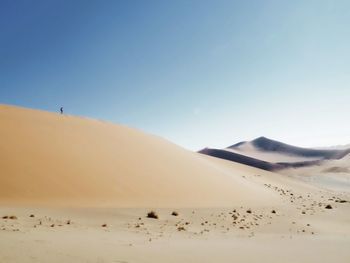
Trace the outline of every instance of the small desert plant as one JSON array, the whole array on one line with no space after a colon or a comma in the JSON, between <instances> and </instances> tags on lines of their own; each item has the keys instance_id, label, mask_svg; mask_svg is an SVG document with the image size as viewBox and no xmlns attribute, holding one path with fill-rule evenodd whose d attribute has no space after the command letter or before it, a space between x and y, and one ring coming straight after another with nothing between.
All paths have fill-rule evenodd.
<instances>
[{"instance_id":1,"label":"small desert plant","mask_svg":"<svg viewBox=\"0 0 350 263\"><path fill-rule=\"evenodd\" d=\"M103 224L100 226L104 227L107 227L107 224Z\"/></svg>"},{"instance_id":2,"label":"small desert plant","mask_svg":"<svg viewBox=\"0 0 350 263\"><path fill-rule=\"evenodd\" d=\"M181 226L176 229L179 231L185 231L186 230L185 227Z\"/></svg>"},{"instance_id":3,"label":"small desert plant","mask_svg":"<svg viewBox=\"0 0 350 263\"><path fill-rule=\"evenodd\" d=\"M155 211L151 211L147 213L147 218L159 219L157 218L159 218L156 212Z\"/></svg>"},{"instance_id":4,"label":"small desert plant","mask_svg":"<svg viewBox=\"0 0 350 263\"><path fill-rule=\"evenodd\" d=\"M178 212L176 211L174 211L170 214L173 216L178 216Z\"/></svg>"},{"instance_id":5,"label":"small desert plant","mask_svg":"<svg viewBox=\"0 0 350 263\"><path fill-rule=\"evenodd\" d=\"M328 205L324 207L327 209L332 209L332 206L328 204Z\"/></svg>"},{"instance_id":6,"label":"small desert plant","mask_svg":"<svg viewBox=\"0 0 350 263\"><path fill-rule=\"evenodd\" d=\"M276 214L276 211L274 210L272 210L271 213Z\"/></svg>"},{"instance_id":7,"label":"small desert plant","mask_svg":"<svg viewBox=\"0 0 350 263\"><path fill-rule=\"evenodd\" d=\"M6 216L3 216L2 219L8 219L10 217Z\"/></svg>"},{"instance_id":8,"label":"small desert plant","mask_svg":"<svg viewBox=\"0 0 350 263\"><path fill-rule=\"evenodd\" d=\"M12 215L13 216L9 216L9 219L16 220L18 218L16 216Z\"/></svg>"},{"instance_id":9,"label":"small desert plant","mask_svg":"<svg viewBox=\"0 0 350 263\"><path fill-rule=\"evenodd\" d=\"M33 214L32 213L29 217L33 218L34 217L36 216Z\"/></svg>"}]
</instances>

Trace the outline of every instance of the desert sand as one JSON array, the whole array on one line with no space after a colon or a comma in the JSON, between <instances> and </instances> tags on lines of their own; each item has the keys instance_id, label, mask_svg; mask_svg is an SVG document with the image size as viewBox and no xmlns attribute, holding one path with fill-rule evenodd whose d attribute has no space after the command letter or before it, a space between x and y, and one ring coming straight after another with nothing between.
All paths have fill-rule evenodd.
<instances>
[{"instance_id":1,"label":"desert sand","mask_svg":"<svg viewBox=\"0 0 350 263\"><path fill-rule=\"evenodd\" d=\"M0 110L0 228L0 262L350 262L350 192L320 186L294 176L270 172L244 165L188 151L159 137L147 134L132 128L97 120L1 105ZM150 211L154 211L157 218L146 217Z\"/></svg>"},{"instance_id":2,"label":"desert sand","mask_svg":"<svg viewBox=\"0 0 350 263\"><path fill-rule=\"evenodd\" d=\"M319 159L316 157L301 156L288 154L286 153L267 151L263 151L258 148L254 146L252 142L247 142L243 144L233 148L227 148L224 150L228 151L241 154L255 158L263 161L276 163L279 162L295 162L314 161Z\"/></svg>"},{"instance_id":3,"label":"desert sand","mask_svg":"<svg viewBox=\"0 0 350 263\"><path fill-rule=\"evenodd\" d=\"M327 160L323 162L319 165L308 167L303 167L295 169L287 169L279 172L283 174L291 176L317 186L321 188L329 189L338 192L350 193L350 155L348 155L343 158L338 160Z\"/></svg>"},{"instance_id":4,"label":"desert sand","mask_svg":"<svg viewBox=\"0 0 350 263\"><path fill-rule=\"evenodd\" d=\"M199 153L231 161L240 163L268 171L273 171L277 172L283 170L291 168L296 168L313 167L319 165L323 165L324 162L330 160L338 160L342 159L350 154L350 148L342 147L318 148L307 148L295 146L267 138L262 136L250 141L243 141L222 149L209 148L205 148L199 151Z\"/></svg>"}]
</instances>

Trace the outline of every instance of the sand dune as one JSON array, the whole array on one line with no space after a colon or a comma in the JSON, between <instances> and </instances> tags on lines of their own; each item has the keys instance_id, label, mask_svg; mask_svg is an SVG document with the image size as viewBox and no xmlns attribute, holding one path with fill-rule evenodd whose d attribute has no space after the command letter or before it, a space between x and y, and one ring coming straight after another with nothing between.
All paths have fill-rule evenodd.
<instances>
[{"instance_id":1,"label":"sand dune","mask_svg":"<svg viewBox=\"0 0 350 263\"><path fill-rule=\"evenodd\" d=\"M281 165L262 160L248 156L244 154L233 152L228 150L216 149L205 148L205 149L200 150L199 153L226 160L232 161L232 162L244 164L253 167L265 170L270 171L278 170L284 168Z\"/></svg>"},{"instance_id":2,"label":"sand dune","mask_svg":"<svg viewBox=\"0 0 350 263\"><path fill-rule=\"evenodd\" d=\"M250 142L242 142L238 145L234 145L227 148L234 149L241 149L245 144L249 144L253 145L257 149L267 152L274 152L291 156L319 159L339 159L350 153L350 149L344 149L340 150L336 149L328 149L326 150L322 149L318 149L304 148L290 145L277 141L264 137L260 137Z\"/></svg>"},{"instance_id":3,"label":"sand dune","mask_svg":"<svg viewBox=\"0 0 350 263\"><path fill-rule=\"evenodd\" d=\"M254 140L246 142L241 142L228 147L224 149L214 149L206 148L198 152L216 157L248 165L262 169L271 171L275 171L288 168L295 168L319 165L325 160L340 159L350 153L350 149L312 149L293 146L263 137L260 137Z\"/></svg>"},{"instance_id":4,"label":"sand dune","mask_svg":"<svg viewBox=\"0 0 350 263\"><path fill-rule=\"evenodd\" d=\"M248 184L238 175L254 173L254 170L242 172L241 166L229 167L219 165L198 154L183 149L161 138L147 134L131 128L95 120L9 106L1 105L0 110L0 161L1 172L0 181L0 203L13 203L79 205L146 206L221 206L238 203L276 202L276 197L261 187Z\"/></svg>"},{"instance_id":5,"label":"sand dune","mask_svg":"<svg viewBox=\"0 0 350 263\"><path fill-rule=\"evenodd\" d=\"M316 166L296 168L285 169L280 171L283 175L289 175L307 182L314 185L327 189L334 190L338 192L343 192L350 193L350 155L348 155L338 160L327 160Z\"/></svg>"}]
</instances>

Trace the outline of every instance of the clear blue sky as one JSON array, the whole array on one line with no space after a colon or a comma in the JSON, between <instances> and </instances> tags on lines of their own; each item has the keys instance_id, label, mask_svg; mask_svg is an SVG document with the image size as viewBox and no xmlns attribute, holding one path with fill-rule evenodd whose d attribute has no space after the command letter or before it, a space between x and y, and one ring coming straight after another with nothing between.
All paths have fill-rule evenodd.
<instances>
[{"instance_id":1,"label":"clear blue sky","mask_svg":"<svg viewBox=\"0 0 350 263\"><path fill-rule=\"evenodd\" d=\"M206 146L221 147L262 135L298 145L309 146L350 143L350 0L249 1L192 0L160 1L97 1L60 0L54 1L0 0L0 103L11 104L57 112L62 105L69 114L82 115L128 125L166 138L189 149L198 149Z\"/></svg>"}]
</instances>

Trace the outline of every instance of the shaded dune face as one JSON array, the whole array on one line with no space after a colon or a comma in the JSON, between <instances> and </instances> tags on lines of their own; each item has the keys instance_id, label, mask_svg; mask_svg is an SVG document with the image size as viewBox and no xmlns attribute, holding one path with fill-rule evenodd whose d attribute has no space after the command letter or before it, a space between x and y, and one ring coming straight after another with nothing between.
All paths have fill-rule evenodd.
<instances>
[{"instance_id":1,"label":"shaded dune face","mask_svg":"<svg viewBox=\"0 0 350 263\"><path fill-rule=\"evenodd\" d=\"M262 187L247 183L241 176L256 173L254 169L248 170L240 165L222 165L208 157L184 149L156 136L150 135L127 127L96 120L8 106L0 105L0 203L77 205L90 206L145 207L194 207L227 206L235 204L246 204L260 202L273 202L278 198Z\"/></svg>"},{"instance_id":2,"label":"shaded dune face","mask_svg":"<svg viewBox=\"0 0 350 263\"><path fill-rule=\"evenodd\" d=\"M279 169L283 168L278 164L276 164L264 161L241 154L229 152L224 150L216 149L205 148L205 149L199 151L199 154L200 153L227 160L247 165L261 169L267 170L270 171Z\"/></svg>"},{"instance_id":3,"label":"shaded dune face","mask_svg":"<svg viewBox=\"0 0 350 263\"><path fill-rule=\"evenodd\" d=\"M270 171L274 171L289 168L297 168L311 166L320 164L325 160L340 159L350 153L350 149L334 150L322 150L305 148L293 146L263 137L261 137L249 142L240 142L224 149L214 149L206 148L198 152L200 153L240 163Z\"/></svg>"}]
</instances>

